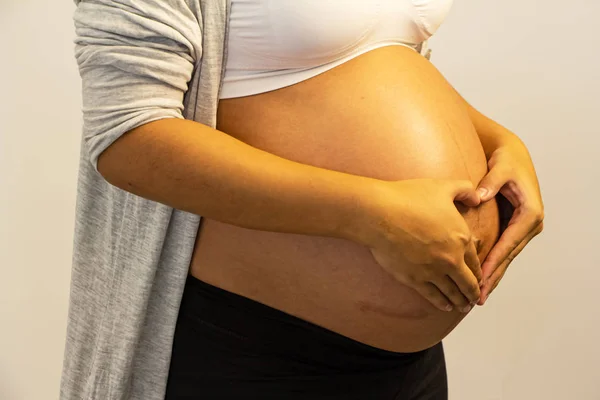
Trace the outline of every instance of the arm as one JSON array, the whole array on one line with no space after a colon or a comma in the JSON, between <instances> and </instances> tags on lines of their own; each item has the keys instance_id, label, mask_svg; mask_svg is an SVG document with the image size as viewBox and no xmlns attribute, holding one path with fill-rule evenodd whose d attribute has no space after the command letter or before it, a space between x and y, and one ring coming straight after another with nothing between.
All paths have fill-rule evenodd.
<instances>
[{"instance_id":1,"label":"arm","mask_svg":"<svg viewBox=\"0 0 600 400\"><path fill-rule=\"evenodd\" d=\"M472 106L461 96L461 98L467 108L469 116L481 141L487 160L491 158L495 150L505 145L516 145L521 146L523 150L527 151L527 150L524 144L518 136L503 126L484 115Z\"/></svg>"},{"instance_id":2,"label":"arm","mask_svg":"<svg viewBox=\"0 0 600 400\"><path fill-rule=\"evenodd\" d=\"M368 186L373 179L320 168L291 161L253 147L222 132L193 121L171 118L148 123L132 130L124 135L100 155L97 169L111 184L142 197L216 220L251 229L347 238L356 240L357 230L349 226L356 218L362 188Z\"/></svg>"},{"instance_id":3,"label":"arm","mask_svg":"<svg viewBox=\"0 0 600 400\"><path fill-rule=\"evenodd\" d=\"M479 304L483 305L491 293L497 286L512 261L534 237L543 231L544 209L538 179L529 152L521 139L506 128L482 114L457 93L464 103L481 142L488 162L489 171L479 184L479 191L482 201L487 201L500 194L504 197L497 197L501 216L506 221L501 221L502 229L501 236L486 258L482 266L483 282Z\"/></svg>"}]
</instances>

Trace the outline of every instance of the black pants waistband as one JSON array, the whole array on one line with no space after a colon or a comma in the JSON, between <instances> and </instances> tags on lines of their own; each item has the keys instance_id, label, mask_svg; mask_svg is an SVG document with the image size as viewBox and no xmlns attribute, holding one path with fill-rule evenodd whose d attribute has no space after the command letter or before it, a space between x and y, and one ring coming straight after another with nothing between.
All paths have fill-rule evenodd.
<instances>
[{"instance_id":1,"label":"black pants waistband","mask_svg":"<svg viewBox=\"0 0 600 400\"><path fill-rule=\"evenodd\" d=\"M365 344L315 324L253 300L217 287L189 275L187 280L181 312L196 316L204 324L211 324L215 328L231 335L236 335L241 339L263 344L271 352L279 352L291 356L295 355L300 357L310 354L312 359L327 364L332 364L345 370L363 370L367 368L383 369L396 367L404 363L410 363L428 350L411 353L392 352Z\"/></svg>"},{"instance_id":2,"label":"black pants waistband","mask_svg":"<svg viewBox=\"0 0 600 400\"><path fill-rule=\"evenodd\" d=\"M175 332L165 400L188 400L195 399L220 400L447 400L447 385L444 355L441 343L429 349L413 353L397 353L373 347L243 296L230 292L189 276L185 287Z\"/></svg>"}]
</instances>

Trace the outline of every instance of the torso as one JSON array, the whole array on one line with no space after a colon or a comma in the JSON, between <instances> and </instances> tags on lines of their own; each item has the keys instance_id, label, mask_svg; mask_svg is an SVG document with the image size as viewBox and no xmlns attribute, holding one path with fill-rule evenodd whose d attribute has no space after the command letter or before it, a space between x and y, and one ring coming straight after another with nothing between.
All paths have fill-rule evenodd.
<instances>
[{"instance_id":1,"label":"torso","mask_svg":"<svg viewBox=\"0 0 600 400\"><path fill-rule=\"evenodd\" d=\"M252 96L221 100L219 104L217 128L253 146L292 160L329 169L386 180L429 178L468 179L477 184L487 171L487 165L481 145L464 106L440 73L426 60L411 49L401 46L387 46L366 53L320 75L288 87ZM397 282L377 264L366 247L341 239L251 230L202 218L189 273L201 280L283 311L372 346L396 352L418 351L434 345L449 333L465 315L458 311L446 312L438 311L412 289ZM483 242L478 256L483 260L498 237L499 220L496 202L492 200L479 207L461 210L474 235Z\"/></svg>"}]
</instances>

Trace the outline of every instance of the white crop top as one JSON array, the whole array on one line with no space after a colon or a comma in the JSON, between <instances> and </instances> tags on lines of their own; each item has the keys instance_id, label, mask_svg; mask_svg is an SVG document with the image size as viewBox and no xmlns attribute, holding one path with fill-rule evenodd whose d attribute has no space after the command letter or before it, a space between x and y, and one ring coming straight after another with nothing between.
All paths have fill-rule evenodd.
<instances>
[{"instance_id":1,"label":"white crop top","mask_svg":"<svg viewBox=\"0 0 600 400\"><path fill-rule=\"evenodd\" d=\"M368 51L387 45L403 45L414 49L434 34L448 13L453 0L232 0L229 25L228 53L220 99L246 96L265 92L288 86L313 77Z\"/></svg>"}]
</instances>

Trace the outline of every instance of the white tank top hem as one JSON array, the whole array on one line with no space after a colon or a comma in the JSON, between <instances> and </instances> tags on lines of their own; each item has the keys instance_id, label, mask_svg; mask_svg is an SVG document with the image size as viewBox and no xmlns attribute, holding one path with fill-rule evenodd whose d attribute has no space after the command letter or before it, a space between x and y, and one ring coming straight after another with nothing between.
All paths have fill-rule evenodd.
<instances>
[{"instance_id":1,"label":"white tank top hem","mask_svg":"<svg viewBox=\"0 0 600 400\"><path fill-rule=\"evenodd\" d=\"M384 40L379 42L366 45L359 48L339 59L332 62L308 69L304 68L277 70L252 74L251 71L247 71L245 75L236 77L229 77L227 84L223 84L220 97L222 99L241 97L258 94L287 87L319 75L360 55L384 46L393 45L401 45L415 50L415 46L413 46L392 40Z\"/></svg>"},{"instance_id":2,"label":"white tank top hem","mask_svg":"<svg viewBox=\"0 0 600 400\"><path fill-rule=\"evenodd\" d=\"M228 56L219 98L224 99L250 96L287 87L321 74L365 53L384 46L401 45L420 52L424 43L436 32L448 13L453 0L258 0L232 0L228 41Z\"/></svg>"}]
</instances>

